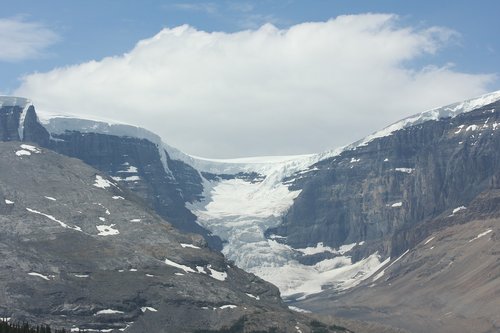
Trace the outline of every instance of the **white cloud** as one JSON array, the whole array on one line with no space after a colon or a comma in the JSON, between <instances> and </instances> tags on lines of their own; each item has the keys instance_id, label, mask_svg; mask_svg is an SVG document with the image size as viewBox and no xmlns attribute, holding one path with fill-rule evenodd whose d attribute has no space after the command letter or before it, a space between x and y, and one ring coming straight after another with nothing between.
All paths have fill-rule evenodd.
<instances>
[{"instance_id":1,"label":"white cloud","mask_svg":"<svg viewBox=\"0 0 500 333\"><path fill-rule=\"evenodd\" d=\"M491 75L476 75L457 72L451 66L415 68L408 65L440 50L455 33L437 26L422 30L399 26L395 16L368 14L341 17L325 22L299 24L282 31L269 24L259 29L230 33L200 31L188 26L165 29L152 38L141 41L127 54L26 76L16 93L32 98L39 109L111 118L145 127L161 135L167 143L195 155L216 157L317 152L349 143L410 114L484 93L487 87L495 78Z\"/></svg>"},{"instance_id":2,"label":"white cloud","mask_svg":"<svg viewBox=\"0 0 500 333\"><path fill-rule=\"evenodd\" d=\"M27 22L17 18L0 18L0 61L18 61L37 57L41 56L46 48L56 42L59 38L57 34L42 24L35 22Z\"/></svg>"}]
</instances>

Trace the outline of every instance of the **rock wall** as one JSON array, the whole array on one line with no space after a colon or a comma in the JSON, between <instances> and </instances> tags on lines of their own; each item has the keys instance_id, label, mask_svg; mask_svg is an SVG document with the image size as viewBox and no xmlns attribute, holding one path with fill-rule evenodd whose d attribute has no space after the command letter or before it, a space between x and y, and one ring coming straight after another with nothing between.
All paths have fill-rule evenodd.
<instances>
[{"instance_id":1,"label":"rock wall","mask_svg":"<svg viewBox=\"0 0 500 333\"><path fill-rule=\"evenodd\" d=\"M287 243L297 248L316 245L319 241L334 247L354 242L367 241L366 253L375 250L394 255L404 251L405 243L391 246L391 237L401 230L435 217L444 212L451 213L454 208L467 205L473 198L490 186L494 178L498 180L500 161L498 151L500 144L500 102L470 112L437 121L429 121L419 125L398 131L389 136L376 139L364 146L344 152L339 156L322 161L314 166L317 170L310 172L293 182L291 189L302 191L284 218L281 226L273 231L287 238Z\"/></svg>"}]
</instances>

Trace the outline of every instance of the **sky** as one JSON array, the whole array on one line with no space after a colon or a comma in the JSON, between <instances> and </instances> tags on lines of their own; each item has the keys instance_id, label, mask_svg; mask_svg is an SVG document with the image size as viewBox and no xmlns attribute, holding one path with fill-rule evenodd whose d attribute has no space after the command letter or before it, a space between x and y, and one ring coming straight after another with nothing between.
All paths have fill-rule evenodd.
<instances>
[{"instance_id":1,"label":"sky","mask_svg":"<svg viewBox=\"0 0 500 333\"><path fill-rule=\"evenodd\" d=\"M0 17L0 94L29 97L39 110L99 119L108 119L144 127L160 135L165 142L192 155L215 158L316 153L348 144L409 115L500 89L499 70L500 32L500 2L496 0L406 0L340 0L174 1L89 0L83 1L49 0L0 0L2 11Z\"/></svg>"}]
</instances>

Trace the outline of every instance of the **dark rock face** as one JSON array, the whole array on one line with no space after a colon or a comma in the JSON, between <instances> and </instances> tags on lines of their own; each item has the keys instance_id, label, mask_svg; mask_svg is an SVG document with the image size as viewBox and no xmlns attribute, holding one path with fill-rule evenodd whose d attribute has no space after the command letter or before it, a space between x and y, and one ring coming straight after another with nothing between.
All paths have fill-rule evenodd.
<instances>
[{"instance_id":1,"label":"dark rock face","mask_svg":"<svg viewBox=\"0 0 500 333\"><path fill-rule=\"evenodd\" d=\"M20 117L23 110L20 106L2 106L0 109L0 141L7 141L20 140L19 131Z\"/></svg>"},{"instance_id":2,"label":"dark rock face","mask_svg":"<svg viewBox=\"0 0 500 333\"><path fill-rule=\"evenodd\" d=\"M294 182L291 188L302 191L284 218L282 226L272 231L287 237L287 243L295 247L304 247L314 245L320 242L336 247L343 244L367 241L363 255L376 250L394 256L408 249L411 243L408 238L395 236L391 246L391 238L411 226L433 218L446 211L451 212L455 208L467 204L499 177L500 156L498 152L500 145L500 103L496 102L473 111L438 121L430 121L398 131L389 136L376 139L365 146L346 151L336 157L322 161L314 166L319 170L310 172Z\"/></svg>"},{"instance_id":3,"label":"dark rock face","mask_svg":"<svg viewBox=\"0 0 500 333\"><path fill-rule=\"evenodd\" d=\"M304 332L311 332L308 319L290 311L281 302L277 288L227 262L221 254L208 249L200 235L182 234L150 210L142 200L97 170L76 159L61 155L44 148L23 145L19 142L0 143L0 222L2 228L0 242L0 317L11 317L13 321L24 320L59 327L117 331L126 328L131 332L195 332L202 329L215 331L242 323L244 332L293 332L298 327Z\"/></svg>"},{"instance_id":4,"label":"dark rock face","mask_svg":"<svg viewBox=\"0 0 500 333\"><path fill-rule=\"evenodd\" d=\"M5 106L0 108L0 135L1 141L20 141L19 128L23 128L23 141L32 142L71 157L75 157L115 178L119 182L148 202L155 211L182 231L198 233L204 236L211 248L220 250L222 246L221 241L195 222L196 218L185 206L185 202L191 202L200 198L203 191L202 180L198 172L184 162L171 159L165 151L167 158L166 163L170 173L166 171L157 146L146 139L94 133L82 133L78 131L68 131L62 134L50 134L38 120L33 105L27 109L23 124L20 123L22 108L18 106Z\"/></svg>"}]
</instances>

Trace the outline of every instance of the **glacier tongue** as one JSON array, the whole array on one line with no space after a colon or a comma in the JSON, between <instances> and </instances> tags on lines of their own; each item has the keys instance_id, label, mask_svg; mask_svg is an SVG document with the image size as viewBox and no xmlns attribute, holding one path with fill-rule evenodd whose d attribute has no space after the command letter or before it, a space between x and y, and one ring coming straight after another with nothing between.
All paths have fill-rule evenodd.
<instances>
[{"instance_id":1,"label":"glacier tongue","mask_svg":"<svg viewBox=\"0 0 500 333\"><path fill-rule=\"evenodd\" d=\"M260 165L260 171L265 173L265 179L259 183L238 179L221 180L216 182L205 182L204 201L186 205L198 218L198 223L226 241L223 251L224 255L241 267L278 286L283 296L297 298L320 292L325 285L341 290L352 287L371 275L380 267L381 257L376 253L363 260L353 264L350 257L344 254L357 245L353 243L344 250L332 251L339 254L337 258L324 260L313 266L302 265L297 259L304 252L277 241L272 237L268 240L265 236L265 230L280 225L281 217L292 204L294 199L299 195L301 191L291 191L283 183L283 179L297 172L305 170L317 160L315 156L301 156L294 160L279 161Z\"/></svg>"}]
</instances>

